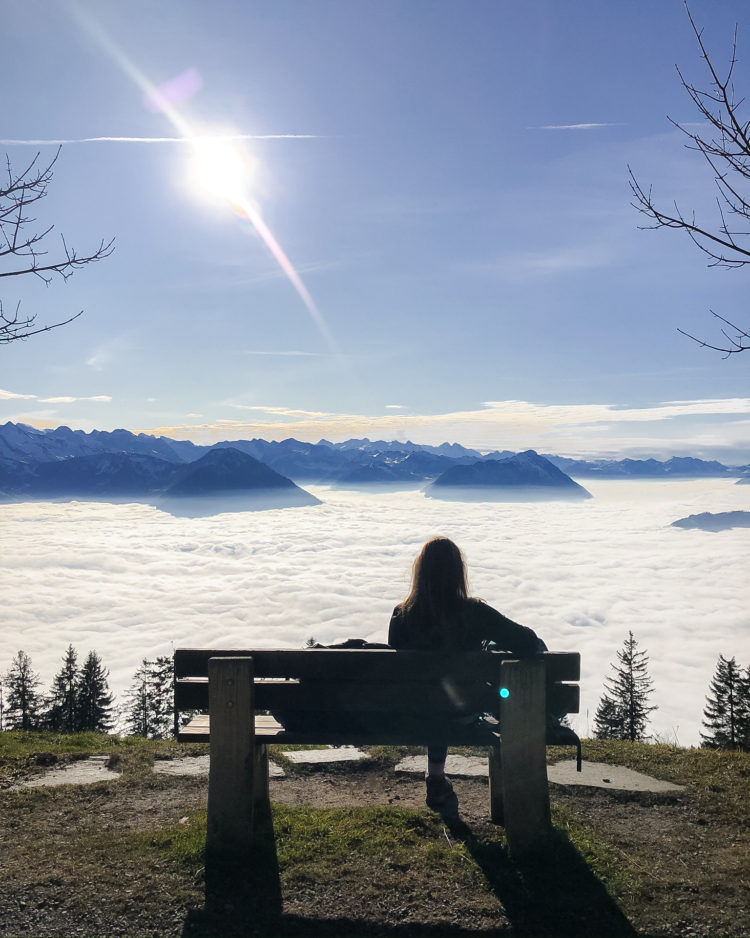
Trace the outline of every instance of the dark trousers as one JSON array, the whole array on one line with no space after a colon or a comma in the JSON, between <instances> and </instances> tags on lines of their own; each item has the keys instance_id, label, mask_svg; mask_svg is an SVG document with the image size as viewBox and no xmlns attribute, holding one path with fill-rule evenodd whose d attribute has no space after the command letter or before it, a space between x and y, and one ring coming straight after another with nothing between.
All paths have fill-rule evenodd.
<instances>
[{"instance_id":1,"label":"dark trousers","mask_svg":"<svg viewBox=\"0 0 750 938\"><path fill-rule=\"evenodd\" d=\"M444 762L447 755L447 745L432 745L427 747L427 753L428 761L433 762Z\"/></svg>"}]
</instances>

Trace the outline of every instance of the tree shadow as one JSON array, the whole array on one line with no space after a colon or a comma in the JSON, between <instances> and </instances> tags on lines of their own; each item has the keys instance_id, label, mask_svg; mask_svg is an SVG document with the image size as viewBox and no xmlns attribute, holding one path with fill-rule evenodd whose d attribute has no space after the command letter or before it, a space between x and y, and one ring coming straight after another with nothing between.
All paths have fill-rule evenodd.
<instances>
[{"instance_id":1,"label":"tree shadow","mask_svg":"<svg viewBox=\"0 0 750 938\"><path fill-rule=\"evenodd\" d=\"M534 851L522 858L511 859L505 846L498 842L477 836L462 819L446 820L446 825L454 836L463 841L471 855L484 874L491 889L501 903L512 926L512 935L521 938L628 938L638 933L566 835L558 829L553 829L548 839Z\"/></svg>"}]
</instances>

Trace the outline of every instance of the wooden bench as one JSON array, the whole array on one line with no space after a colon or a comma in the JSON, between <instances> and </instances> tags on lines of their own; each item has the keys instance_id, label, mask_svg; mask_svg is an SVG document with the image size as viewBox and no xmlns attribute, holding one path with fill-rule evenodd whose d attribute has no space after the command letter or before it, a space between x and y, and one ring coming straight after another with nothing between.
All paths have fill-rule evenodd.
<instances>
[{"instance_id":1,"label":"wooden bench","mask_svg":"<svg viewBox=\"0 0 750 938\"><path fill-rule=\"evenodd\" d=\"M580 654L547 652L522 661L501 652L451 653L380 650L234 650L180 649L175 651L175 731L180 741L211 742L206 843L207 863L249 854L253 840L253 811L268 804L268 744L384 744L478 746L489 748L489 807L492 820L505 825L510 852L521 855L549 831L550 819L545 745L558 741L549 733L550 717L579 711ZM288 714L316 712L327 715L321 728L303 732L286 729L269 712ZM377 727L354 729L351 724L353 716L377 716ZM481 713L493 714L497 722L458 723L459 718ZM205 711L179 730L179 718L182 711Z\"/></svg>"}]
</instances>

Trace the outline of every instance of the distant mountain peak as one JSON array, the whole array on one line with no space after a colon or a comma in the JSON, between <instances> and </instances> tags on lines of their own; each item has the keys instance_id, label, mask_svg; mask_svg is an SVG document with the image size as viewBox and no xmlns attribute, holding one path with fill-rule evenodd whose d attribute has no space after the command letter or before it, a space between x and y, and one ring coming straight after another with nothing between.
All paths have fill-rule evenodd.
<instances>
[{"instance_id":1,"label":"distant mountain peak","mask_svg":"<svg viewBox=\"0 0 750 938\"><path fill-rule=\"evenodd\" d=\"M506 498L590 498L590 493L546 459L533 450L529 450L500 460L486 459L448 469L427 488L427 493L434 497L462 500L480 500L485 497Z\"/></svg>"}]
</instances>

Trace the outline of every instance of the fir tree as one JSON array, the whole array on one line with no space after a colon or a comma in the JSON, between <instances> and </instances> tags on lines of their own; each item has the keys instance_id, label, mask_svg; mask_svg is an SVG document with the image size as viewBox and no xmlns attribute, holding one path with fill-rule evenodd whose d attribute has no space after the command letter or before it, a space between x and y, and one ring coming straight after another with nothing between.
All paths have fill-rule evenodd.
<instances>
[{"instance_id":1,"label":"fir tree","mask_svg":"<svg viewBox=\"0 0 750 938\"><path fill-rule=\"evenodd\" d=\"M151 661L144 658L141 665L135 675L127 695L128 703L125 712L125 722L127 731L132 734L152 738L164 738L172 734L174 706L173 701L173 659L168 656L163 656Z\"/></svg>"},{"instance_id":2,"label":"fir tree","mask_svg":"<svg viewBox=\"0 0 750 938\"><path fill-rule=\"evenodd\" d=\"M47 705L44 722L47 727L58 732L71 733L76 732L76 687L78 675L77 652L70 643L63 659L63 666L54 679Z\"/></svg>"},{"instance_id":3,"label":"fir tree","mask_svg":"<svg viewBox=\"0 0 750 938\"><path fill-rule=\"evenodd\" d=\"M624 722L624 717L614 700L605 693L602 697L596 711L594 718L594 733L596 738L603 739L625 739Z\"/></svg>"},{"instance_id":4,"label":"fir tree","mask_svg":"<svg viewBox=\"0 0 750 938\"><path fill-rule=\"evenodd\" d=\"M5 705L5 724L8 729L30 730L39 728L42 699L37 690L40 684L39 676L32 668L31 659L23 650L19 650L5 675L6 696Z\"/></svg>"},{"instance_id":5,"label":"fir tree","mask_svg":"<svg viewBox=\"0 0 750 938\"><path fill-rule=\"evenodd\" d=\"M113 725L113 698L110 692L108 682L109 671L102 666L101 658L91 649L81 669L76 686L77 701L76 712L76 730L83 731L109 732Z\"/></svg>"},{"instance_id":6,"label":"fir tree","mask_svg":"<svg viewBox=\"0 0 750 938\"><path fill-rule=\"evenodd\" d=\"M657 708L646 703L653 690L653 686L647 670L648 660L646 653L639 650L631 630L622 650L617 653L619 666L612 665L616 677L605 679L605 690L595 715L595 736L600 739L643 740L649 713Z\"/></svg>"},{"instance_id":7,"label":"fir tree","mask_svg":"<svg viewBox=\"0 0 750 938\"><path fill-rule=\"evenodd\" d=\"M738 666L734 657L727 659L720 655L714 676L710 684L710 694L706 699L702 724L708 732L700 734L702 747L718 749L741 749L750 750L750 667L744 675Z\"/></svg>"}]
</instances>

